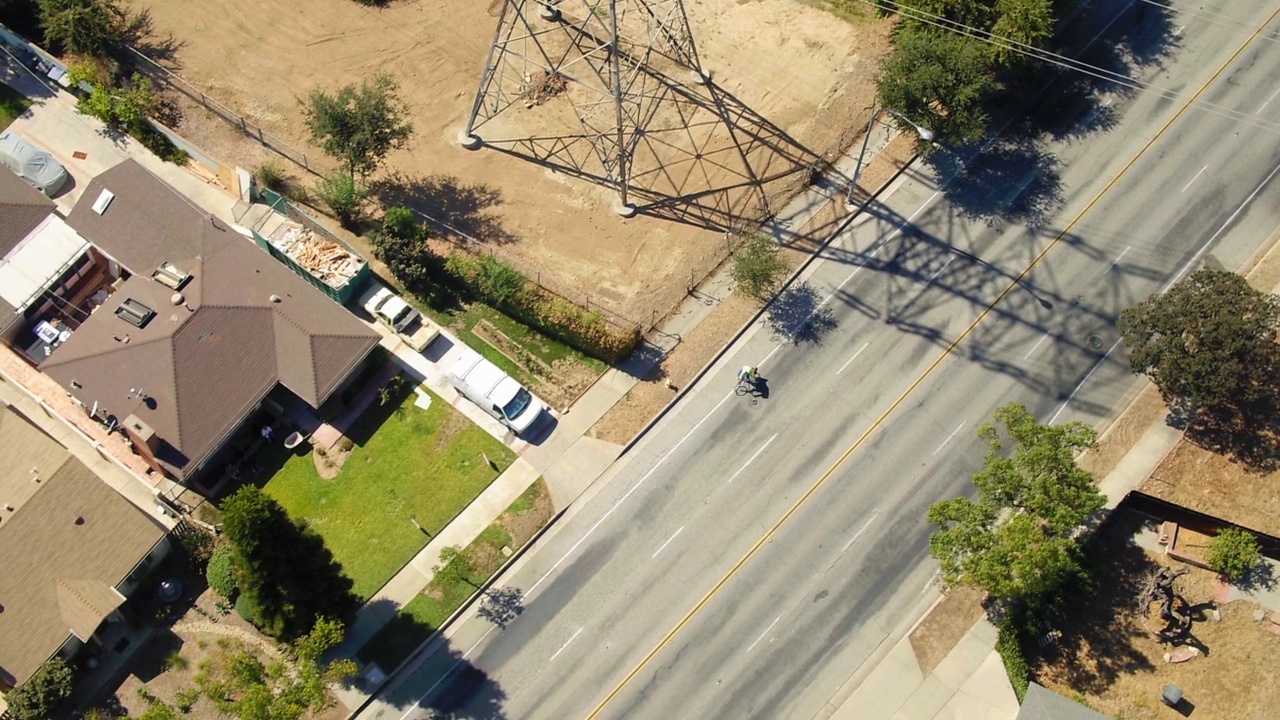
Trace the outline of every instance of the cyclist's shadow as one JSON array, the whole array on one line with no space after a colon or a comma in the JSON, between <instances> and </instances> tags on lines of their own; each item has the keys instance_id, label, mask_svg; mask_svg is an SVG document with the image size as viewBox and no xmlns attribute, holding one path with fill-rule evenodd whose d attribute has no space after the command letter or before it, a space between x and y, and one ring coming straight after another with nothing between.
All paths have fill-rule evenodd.
<instances>
[{"instance_id":1,"label":"cyclist's shadow","mask_svg":"<svg viewBox=\"0 0 1280 720\"><path fill-rule=\"evenodd\" d=\"M754 384L753 395L761 399L769 399L770 392L767 379L759 376Z\"/></svg>"}]
</instances>

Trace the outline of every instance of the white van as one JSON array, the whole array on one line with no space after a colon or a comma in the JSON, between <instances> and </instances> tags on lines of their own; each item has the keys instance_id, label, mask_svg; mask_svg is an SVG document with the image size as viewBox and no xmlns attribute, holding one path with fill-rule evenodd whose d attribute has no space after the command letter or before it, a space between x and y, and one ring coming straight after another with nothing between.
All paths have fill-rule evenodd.
<instances>
[{"instance_id":1,"label":"white van","mask_svg":"<svg viewBox=\"0 0 1280 720\"><path fill-rule=\"evenodd\" d=\"M466 349L463 355L452 364L447 374L449 381L462 394L519 435L526 433L541 415L546 406L526 389L491 362L472 350Z\"/></svg>"}]
</instances>

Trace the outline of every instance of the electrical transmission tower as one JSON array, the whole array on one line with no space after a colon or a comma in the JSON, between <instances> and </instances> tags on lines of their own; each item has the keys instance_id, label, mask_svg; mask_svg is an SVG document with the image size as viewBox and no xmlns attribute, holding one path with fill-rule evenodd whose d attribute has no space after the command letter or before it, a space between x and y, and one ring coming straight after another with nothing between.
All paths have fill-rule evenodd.
<instances>
[{"instance_id":1,"label":"electrical transmission tower","mask_svg":"<svg viewBox=\"0 0 1280 720\"><path fill-rule=\"evenodd\" d=\"M498 16L498 26L473 107L458 141L471 150L487 145L615 187L618 194L615 210L626 217L635 212L635 195L654 204L704 193L708 183L760 192L761 184L748 157L755 147L787 145L775 139L778 131L711 83L701 66L681 0L492 0L489 14Z\"/></svg>"}]
</instances>

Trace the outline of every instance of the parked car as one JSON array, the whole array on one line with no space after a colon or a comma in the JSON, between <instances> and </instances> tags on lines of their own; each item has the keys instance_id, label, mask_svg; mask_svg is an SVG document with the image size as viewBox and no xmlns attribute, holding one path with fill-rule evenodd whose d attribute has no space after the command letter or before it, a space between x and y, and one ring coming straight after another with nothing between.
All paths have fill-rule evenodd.
<instances>
[{"instance_id":1,"label":"parked car","mask_svg":"<svg viewBox=\"0 0 1280 720\"><path fill-rule=\"evenodd\" d=\"M48 153L31 144L23 138L11 132L0 133L0 162L28 183L47 196L52 197L65 185L68 175L66 169Z\"/></svg>"},{"instance_id":2,"label":"parked car","mask_svg":"<svg viewBox=\"0 0 1280 720\"><path fill-rule=\"evenodd\" d=\"M474 351L465 348L464 354L453 363L447 374L449 381L462 394L519 435L527 433L547 407L519 383L495 365Z\"/></svg>"},{"instance_id":3,"label":"parked car","mask_svg":"<svg viewBox=\"0 0 1280 720\"><path fill-rule=\"evenodd\" d=\"M440 333L439 327L429 319L422 316L419 311L386 287L375 283L375 290L362 301L363 308L380 322L390 327L418 352L422 352Z\"/></svg>"}]
</instances>

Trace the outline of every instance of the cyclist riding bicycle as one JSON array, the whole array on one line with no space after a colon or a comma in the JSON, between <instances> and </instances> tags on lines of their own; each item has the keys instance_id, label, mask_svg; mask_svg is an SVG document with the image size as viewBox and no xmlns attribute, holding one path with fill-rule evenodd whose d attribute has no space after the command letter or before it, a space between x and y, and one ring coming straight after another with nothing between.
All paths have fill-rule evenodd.
<instances>
[{"instance_id":1,"label":"cyclist riding bicycle","mask_svg":"<svg viewBox=\"0 0 1280 720\"><path fill-rule=\"evenodd\" d=\"M747 365L742 367L739 371L737 377L740 382L746 382L753 385L756 384L759 378L758 367L751 366Z\"/></svg>"}]
</instances>

